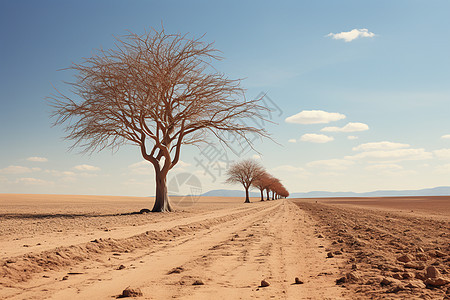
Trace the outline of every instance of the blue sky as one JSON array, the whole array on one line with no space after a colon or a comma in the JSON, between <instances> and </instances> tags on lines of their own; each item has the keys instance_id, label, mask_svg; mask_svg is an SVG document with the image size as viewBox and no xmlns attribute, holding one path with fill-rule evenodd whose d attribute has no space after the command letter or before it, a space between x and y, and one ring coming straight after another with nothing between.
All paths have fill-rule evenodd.
<instances>
[{"instance_id":1,"label":"blue sky","mask_svg":"<svg viewBox=\"0 0 450 300\"><path fill-rule=\"evenodd\" d=\"M135 146L125 146L115 153L106 151L89 156L67 151L70 144L62 139L62 128L51 127L50 109L44 98L51 94L54 86L62 90L67 89L62 82L71 80L73 73L59 70L90 55L93 49L113 47L114 37L130 31L141 33L150 27L160 28L162 21L167 32L189 33L197 37L206 33L205 42L214 42L225 58L214 66L232 78L242 78L249 99L263 92L281 109L271 117L276 124L266 125L277 143L266 140L255 145L259 153L244 153L244 158L257 155L268 171L279 177L291 192L318 190L359 192L381 189L417 189L450 184L450 50L450 3L446 1L285 1L281 4L270 1L160 1L0 1L0 140L0 192L126 195L151 196L154 190L152 169L145 164ZM180 165L169 177L181 172L191 172L201 180L204 191L217 188L234 188L223 184L224 160L212 160L207 172L197 162L206 159L202 151L193 147L185 147ZM228 162L241 158L228 151Z\"/></svg>"}]
</instances>

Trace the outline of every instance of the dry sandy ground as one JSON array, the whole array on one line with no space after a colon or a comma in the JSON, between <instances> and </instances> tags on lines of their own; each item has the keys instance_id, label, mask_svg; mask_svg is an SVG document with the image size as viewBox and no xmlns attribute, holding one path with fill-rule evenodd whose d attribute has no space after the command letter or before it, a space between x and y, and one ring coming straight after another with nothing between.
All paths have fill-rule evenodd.
<instances>
[{"instance_id":1,"label":"dry sandy ground","mask_svg":"<svg viewBox=\"0 0 450 300\"><path fill-rule=\"evenodd\" d=\"M329 241L317 237L316 223L311 217L291 202L282 200L263 202L254 199L252 204L244 204L241 198L202 198L193 205L179 205L175 213L130 214L150 205L152 199L109 197L41 195L0 195L0 245L0 297L11 299L111 299L120 295L125 287L140 288L144 299L247 299L251 298L322 299L345 299L350 292L335 284L340 259L330 260L326 258L325 247L329 247ZM262 279L270 282L270 287L260 287ZM294 284L297 276L304 284ZM203 281L203 285L192 285L197 280ZM177 203L189 204L188 200Z\"/></svg>"},{"instance_id":2,"label":"dry sandy ground","mask_svg":"<svg viewBox=\"0 0 450 300\"><path fill-rule=\"evenodd\" d=\"M332 241L332 245L328 250L332 253L338 252L347 262L341 269L342 277L336 282L354 292L354 299L450 299L450 197L408 197L386 198L354 198L346 199L338 198L293 200L299 207L311 215L320 226L324 236Z\"/></svg>"},{"instance_id":3,"label":"dry sandy ground","mask_svg":"<svg viewBox=\"0 0 450 300\"><path fill-rule=\"evenodd\" d=\"M308 199L280 200L245 204L238 198L215 198L203 197L195 204L186 199L174 199L178 204L176 213L131 214L145 207L151 207L152 199L131 197L36 195L0 195L0 299L115 299L128 286L142 291L141 299L168 299L172 298L193 299L368 299L373 298L416 299L443 299L449 284L438 287L429 286L407 287L419 279L402 277L406 272L413 276L425 270L410 268L396 258L406 253L410 254L412 263L419 262L425 267L434 264L444 279L449 274L449 224L445 213L441 213L450 203L447 199L433 218L431 211L408 207L394 208L376 202L369 205L360 199L347 199L345 203L336 203L336 199ZM386 285L381 284L382 279L401 278ZM262 279L270 283L268 287L260 287ZM303 284L295 284L296 276ZM332 252L332 258L327 257L327 252Z\"/></svg>"}]
</instances>

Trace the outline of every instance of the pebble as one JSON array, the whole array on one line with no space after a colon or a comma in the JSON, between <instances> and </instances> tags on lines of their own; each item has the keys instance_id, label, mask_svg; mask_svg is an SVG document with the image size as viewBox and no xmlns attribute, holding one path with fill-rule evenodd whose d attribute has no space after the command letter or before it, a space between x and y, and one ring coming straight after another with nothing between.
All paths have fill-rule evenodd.
<instances>
[{"instance_id":1,"label":"pebble","mask_svg":"<svg viewBox=\"0 0 450 300\"><path fill-rule=\"evenodd\" d=\"M261 286L262 287L266 287L270 286L270 283L268 281L264 280L262 280L261 283L260 287Z\"/></svg>"},{"instance_id":2,"label":"pebble","mask_svg":"<svg viewBox=\"0 0 450 300\"><path fill-rule=\"evenodd\" d=\"M201 280L195 280L192 285L204 285L204 282Z\"/></svg>"},{"instance_id":3,"label":"pebble","mask_svg":"<svg viewBox=\"0 0 450 300\"><path fill-rule=\"evenodd\" d=\"M134 288L127 287L127 288L123 290L121 297L137 297L144 296L139 288L132 289Z\"/></svg>"},{"instance_id":4,"label":"pebble","mask_svg":"<svg viewBox=\"0 0 450 300\"><path fill-rule=\"evenodd\" d=\"M407 263L413 260L413 257L412 256L408 254L405 254L399 257L397 257L397 260L401 262Z\"/></svg>"}]
</instances>

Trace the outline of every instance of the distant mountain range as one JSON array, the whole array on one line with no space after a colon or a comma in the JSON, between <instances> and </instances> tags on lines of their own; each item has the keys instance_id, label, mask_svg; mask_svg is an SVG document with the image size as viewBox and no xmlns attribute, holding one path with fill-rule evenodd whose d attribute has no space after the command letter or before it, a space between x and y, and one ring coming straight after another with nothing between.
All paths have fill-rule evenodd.
<instances>
[{"instance_id":1,"label":"distant mountain range","mask_svg":"<svg viewBox=\"0 0 450 300\"><path fill-rule=\"evenodd\" d=\"M300 193L293 193L288 197L293 198L311 198L334 197L377 197L410 196L445 196L450 195L450 186L443 187L438 187L425 189L415 190L381 190L369 192L360 193L350 192L335 192L319 191L315 191ZM242 190L233 190L220 189L208 191L200 196L225 197L245 197L245 192ZM250 197L260 197L260 192L250 192Z\"/></svg>"}]
</instances>

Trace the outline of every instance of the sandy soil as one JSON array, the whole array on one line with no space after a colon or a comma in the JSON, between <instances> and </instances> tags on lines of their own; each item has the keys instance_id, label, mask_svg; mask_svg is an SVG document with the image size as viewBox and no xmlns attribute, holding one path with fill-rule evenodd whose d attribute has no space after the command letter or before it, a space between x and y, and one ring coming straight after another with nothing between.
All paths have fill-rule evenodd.
<instances>
[{"instance_id":1,"label":"sandy soil","mask_svg":"<svg viewBox=\"0 0 450 300\"><path fill-rule=\"evenodd\" d=\"M434 287L425 275L426 268L433 265L443 280L448 279L450 250L450 234L447 216L441 212L449 208L450 203L433 198L423 210L417 206L411 209L411 201L404 201L404 206L390 207L395 200L377 199L299 199L262 202L252 199L254 203L246 204L239 198L202 197L195 204L186 199L175 199L177 211L173 213L132 214L142 208L151 206L152 198L123 197L40 195L0 195L0 299L115 299L129 286L142 291L141 299L252 299L444 299L449 283ZM411 260L409 265L396 259L406 253ZM438 210L433 213L431 207L434 200L438 200ZM265 287L260 286L263 279L271 285ZM295 284L295 277L303 283Z\"/></svg>"},{"instance_id":2,"label":"sandy soil","mask_svg":"<svg viewBox=\"0 0 450 300\"><path fill-rule=\"evenodd\" d=\"M179 205L175 213L130 214L149 205L149 198L132 198L73 196L1 195L0 202L1 249L0 254L0 298L15 299L111 299L119 296L126 287L139 288L143 294L142 299L246 299L253 298L270 299L348 299L351 292L335 284L335 279L339 272L339 265L345 262L341 259L328 260L324 249L330 246L330 241L318 237L316 221L290 201L284 200L260 202L255 199L252 204L244 204L241 198L202 198L192 206ZM268 281L270 286L260 287L262 279ZM304 283L295 285L295 276ZM197 280L201 281L204 285L192 285Z\"/></svg>"},{"instance_id":3,"label":"sandy soil","mask_svg":"<svg viewBox=\"0 0 450 300\"><path fill-rule=\"evenodd\" d=\"M397 198L358 198L300 199L294 201L300 208L310 214L320 226L324 236L333 242L328 250L333 253L338 250L347 262L341 269L342 277L338 278L338 284L354 292L354 299L450 299L450 213L450 197L401 197Z\"/></svg>"}]
</instances>

